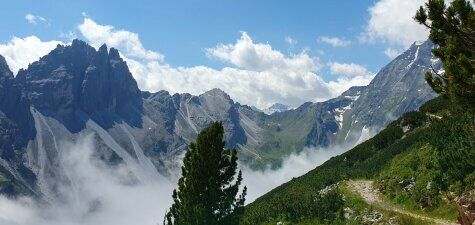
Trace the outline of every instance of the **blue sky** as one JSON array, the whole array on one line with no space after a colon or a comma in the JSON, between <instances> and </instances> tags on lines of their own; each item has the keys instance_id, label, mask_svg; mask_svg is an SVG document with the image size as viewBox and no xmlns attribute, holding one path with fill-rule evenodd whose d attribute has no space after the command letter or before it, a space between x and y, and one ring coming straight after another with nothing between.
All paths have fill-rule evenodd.
<instances>
[{"instance_id":1,"label":"blue sky","mask_svg":"<svg viewBox=\"0 0 475 225\"><path fill-rule=\"evenodd\" d=\"M226 68L253 71L275 73L273 69L251 67L232 57L242 57L231 54L218 56L209 49L218 50L219 45L237 45L245 33L256 44L266 45L272 48L268 53L278 52L290 60L302 54L311 58L316 66L302 70L295 66L285 68L297 74L311 72L325 83L335 81L344 76L350 83L356 76L364 76L356 84L369 81L368 77L388 63L395 54L407 48L412 41L426 38L426 32L412 21L411 17L415 8L425 1L370 0L353 1L341 0L297 1L270 0L256 1L247 0L235 1L199 1L195 0L159 1L64 1L53 0L41 1L25 0L3 2L0 11L1 15L9 20L1 21L0 38L0 54L7 55L7 62L14 61L31 60L32 56L27 59L8 57L12 53L13 37L23 39L29 36L35 36L43 42L54 41L68 43L73 36L94 44L98 40L111 40L109 46L114 45L114 41L105 37L93 40L77 28L88 19L100 26L114 27L113 31L124 31L138 35L140 44L147 51L155 52L163 56L157 63L173 68L194 68L198 66L204 66L223 74ZM288 94L274 97L263 97L260 101L253 102L256 96L245 99L238 96L243 94L233 88L216 86L223 89L242 102L263 107L278 101L295 106L306 101L315 101L327 99L342 91L347 86L336 88L328 87L324 85L311 86L318 92L322 87L332 89L321 92L321 96L304 94L304 97L288 97ZM117 43L117 48L128 58L144 65L150 62L149 58L134 58ZM197 95L206 90L171 88L171 92L190 92ZM155 81L163 84L153 87L142 87L154 91L161 88L166 90L166 81ZM267 92L262 87L257 91ZM286 60L272 63L281 64ZM161 79L159 75L153 75L157 79ZM298 62L287 61L293 65ZM265 52L259 56L265 57ZM33 46L31 50L38 49Z\"/></svg>"}]
</instances>

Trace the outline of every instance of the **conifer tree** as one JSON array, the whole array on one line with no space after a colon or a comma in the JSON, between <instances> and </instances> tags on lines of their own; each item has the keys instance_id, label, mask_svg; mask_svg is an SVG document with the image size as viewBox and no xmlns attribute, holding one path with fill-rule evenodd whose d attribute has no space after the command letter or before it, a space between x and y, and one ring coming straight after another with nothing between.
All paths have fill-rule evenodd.
<instances>
[{"instance_id":1,"label":"conifer tree","mask_svg":"<svg viewBox=\"0 0 475 225\"><path fill-rule=\"evenodd\" d=\"M443 0L430 0L425 5L420 7L416 14L415 19L421 24L430 29L430 40L437 46L433 50L434 55L440 59L443 63L445 72L434 71L426 73L426 80L435 92L449 97L455 103L465 109L475 112L475 14L470 0L454 0L447 6Z\"/></svg>"},{"instance_id":2,"label":"conifer tree","mask_svg":"<svg viewBox=\"0 0 475 225\"><path fill-rule=\"evenodd\" d=\"M191 143L183 161L182 172L182 176L178 182L178 190L173 190L173 198L174 202L166 216L165 225L238 225L240 218L244 211L244 202L247 189L244 187L242 192L238 197L239 191L239 187L242 181L242 174L240 170L236 177L237 163L237 154L235 149L231 150L225 149L224 136L224 130L221 122L216 122L209 127L203 130L198 136L195 142Z\"/></svg>"}]
</instances>

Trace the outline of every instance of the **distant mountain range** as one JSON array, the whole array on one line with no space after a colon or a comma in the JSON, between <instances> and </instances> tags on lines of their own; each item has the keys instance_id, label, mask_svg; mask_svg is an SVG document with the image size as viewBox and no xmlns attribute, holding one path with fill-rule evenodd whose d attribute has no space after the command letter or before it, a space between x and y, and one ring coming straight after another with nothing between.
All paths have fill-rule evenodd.
<instances>
[{"instance_id":1,"label":"distant mountain range","mask_svg":"<svg viewBox=\"0 0 475 225\"><path fill-rule=\"evenodd\" d=\"M189 144L203 128L218 120L224 122L226 145L238 149L241 162L254 167L261 167L269 164L277 166L284 157L300 151L307 146L327 147L336 144L353 144L380 130L403 113L417 109L420 105L436 96L425 82L421 75L433 63L437 70L441 65L431 54L432 43L415 44L379 72L368 86L351 88L338 97L324 102L316 103L307 102L294 110L279 103L262 112L252 107L235 102L222 90L214 89L197 96L186 94L171 94L165 91L154 93L144 92L139 89L128 68L116 49L104 45L97 50L82 41L74 40L70 46L59 45L52 51L13 76L4 58L0 56L0 192L12 194L27 193L48 196L64 175L59 169L61 150L58 146L60 140L76 140L80 134L95 133L98 158L112 164L123 162L130 166L132 174L138 177L143 173L156 173L156 169L166 174L168 170L176 168L178 161Z\"/></svg>"},{"instance_id":2,"label":"distant mountain range","mask_svg":"<svg viewBox=\"0 0 475 225\"><path fill-rule=\"evenodd\" d=\"M270 115L277 112L284 112L289 110L292 109L291 107L280 103L276 103L274 104L268 108L264 109L263 112L269 115Z\"/></svg>"}]
</instances>

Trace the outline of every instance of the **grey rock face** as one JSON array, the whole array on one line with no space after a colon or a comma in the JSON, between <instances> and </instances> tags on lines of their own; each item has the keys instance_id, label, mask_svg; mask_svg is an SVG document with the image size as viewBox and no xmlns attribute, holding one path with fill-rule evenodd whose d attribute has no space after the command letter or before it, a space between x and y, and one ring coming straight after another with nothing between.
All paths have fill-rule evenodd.
<instances>
[{"instance_id":1,"label":"grey rock face","mask_svg":"<svg viewBox=\"0 0 475 225\"><path fill-rule=\"evenodd\" d=\"M3 110L7 108L9 104L6 102L10 99L7 99L6 97L14 83L14 79L13 75L8 66L4 57L0 55L0 109Z\"/></svg>"},{"instance_id":2,"label":"grey rock face","mask_svg":"<svg viewBox=\"0 0 475 225\"><path fill-rule=\"evenodd\" d=\"M21 95L19 90L15 83L13 75L8 66L3 56L0 56L0 158L7 160L18 160L16 153L26 142L25 135L21 135L21 125L25 125L24 119L22 120L20 116L25 115L21 113L21 108L24 108L24 102L20 100ZM24 129L28 131L28 128Z\"/></svg>"},{"instance_id":3,"label":"grey rock face","mask_svg":"<svg viewBox=\"0 0 475 225\"><path fill-rule=\"evenodd\" d=\"M22 104L19 100L20 96L20 91L15 85L14 78L3 56L0 56L0 192L9 195L14 195L18 193L33 193L27 187L27 185L33 185L34 181L34 174L27 168L23 165L21 155L26 140L22 134L19 125L23 122L13 120L19 116L14 114Z\"/></svg>"},{"instance_id":4,"label":"grey rock face","mask_svg":"<svg viewBox=\"0 0 475 225\"><path fill-rule=\"evenodd\" d=\"M0 56L0 109L5 115L11 118L15 118L20 121L19 115L24 116L19 112L23 106L26 105L25 102L20 99L21 97L20 89L16 83L13 74L10 70L3 56Z\"/></svg>"},{"instance_id":5,"label":"grey rock face","mask_svg":"<svg viewBox=\"0 0 475 225\"><path fill-rule=\"evenodd\" d=\"M80 108L86 113L103 121L103 124L112 125L113 120L107 117L109 113L116 113L128 123L137 126L141 126L142 104L142 98L141 93L126 64L120 57L117 49L111 48L109 54L107 52L107 46L103 45L98 51L91 63L85 71L79 103Z\"/></svg>"},{"instance_id":6,"label":"grey rock face","mask_svg":"<svg viewBox=\"0 0 475 225\"><path fill-rule=\"evenodd\" d=\"M441 63L433 57L431 51L433 44L429 41L422 43L415 43L406 51L401 55L396 58L379 72L355 102L352 108L344 113L344 121L342 130L339 135L339 141L351 141L346 138L349 137L358 138L363 128L370 129L376 132L384 128L387 124L401 116L406 112L416 110L420 105L437 96L427 84L424 78L424 73L429 70L432 64L436 70L441 68ZM349 133L354 135L348 135Z\"/></svg>"},{"instance_id":7,"label":"grey rock face","mask_svg":"<svg viewBox=\"0 0 475 225\"><path fill-rule=\"evenodd\" d=\"M66 127L68 132L76 133L85 129L86 121L90 118L107 130L115 124L123 121L139 128L142 124L142 97L135 81L129 71L125 62L120 58L117 50L111 48L108 53L105 45L97 51L82 41L74 40L71 46L64 46L58 45L56 49L36 62L29 65L28 69L20 71L15 79L2 56L0 60L0 134L2 132L0 156L4 161L5 167L14 168L14 172L19 172L14 177L22 178L26 177L31 178L30 174L34 174L36 159L26 159L37 154L38 146L36 142L38 130L37 124L47 123L36 121L31 113L32 107L43 115L53 118ZM40 138L46 138L45 144L53 142L54 130L48 127L51 135L44 135ZM55 151L50 146L46 146L47 151ZM53 159L49 159L52 165L58 164ZM35 185L31 185L29 189L36 189Z\"/></svg>"},{"instance_id":8,"label":"grey rock face","mask_svg":"<svg viewBox=\"0 0 475 225\"><path fill-rule=\"evenodd\" d=\"M111 127L113 122L122 119L139 127L142 104L141 93L126 64L119 56L117 50L112 48L108 53L105 44L97 51L92 47L81 41L74 40L71 46L60 46L38 61L31 64L27 70L20 70L16 79L23 92L23 96L34 108L63 122L73 133L84 129L84 122L77 118L77 111L81 111L93 118L104 127Z\"/></svg>"},{"instance_id":9,"label":"grey rock face","mask_svg":"<svg viewBox=\"0 0 475 225\"><path fill-rule=\"evenodd\" d=\"M145 102L145 110L148 116L157 123L163 123L169 132L174 132L188 142L193 140L200 131L208 126L215 121L223 121L226 136L227 146L232 147L238 144L246 144L246 137L240 123L239 118L238 105L224 92L218 89L214 89L199 96L194 96L187 94L176 94L170 97L169 93L164 91L149 95Z\"/></svg>"}]
</instances>

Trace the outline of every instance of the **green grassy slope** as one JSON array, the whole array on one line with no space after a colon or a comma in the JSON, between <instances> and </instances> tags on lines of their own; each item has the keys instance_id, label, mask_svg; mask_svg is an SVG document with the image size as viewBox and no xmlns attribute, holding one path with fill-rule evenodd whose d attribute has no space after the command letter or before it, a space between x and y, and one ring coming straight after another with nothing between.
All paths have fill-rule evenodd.
<instances>
[{"instance_id":1,"label":"green grassy slope","mask_svg":"<svg viewBox=\"0 0 475 225\"><path fill-rule=\"evenodd\" d=\"M245 216L241 224L264 224L282 217L294 222L302 221L319 217L315 209L315 198L320 190L329 185L348 179L377 179L383 192L391 199L397 199L402 193L394 182L406 182L406 179L414 179L417 187L406 193L407 202L411 201L424 210L429 211L437 209L444 201L443 193L454 191L460 193L475 186L473 182L475 163L475 149L473 144L474 124L474 116L466 113L454 113L448 110L449 104L441 97L428 102L420 108L419 112L410 112L393 122L385 129L372 138L340 156L334 157L308 173L276 188L247 206ZM428 205L423 199L435 199ZM397 168L410 166L411 171ZM415 158L413 161L404 158ZM416 154L421 157L412 157ZM335 214L340 213L336 209ZM323 222L332 223L328 220ZM427 163L422 166L417 165Z\"/></svg>"},{"instance_id":2,"label":"green grassy slope","mask_svg":"<svg viewBox=\"0 0 475 225\"><path fill-rule=\"evenodd\" d=\"M330 100L323 103L306 103L295 110L288 111L271 115L265 115L261 114L254 118L258 125L264 129L261 133L263 141L255 146L245 146L256 149L260 157L256 159L255 155L245 151L240 151L239 159L254 168L264 168L269 165L276 167L280 166L283 158L293 153L298 153L303 150L308 140L308 137L312 130L319 128L324 135L330 130L326 127L333 123L334 116L329 113L328 105L338 100ZM330 141L328 137L323 136L316 138L319 146L326 146Z\"/></svg>"}]
</instances>

